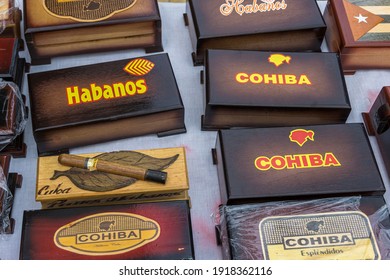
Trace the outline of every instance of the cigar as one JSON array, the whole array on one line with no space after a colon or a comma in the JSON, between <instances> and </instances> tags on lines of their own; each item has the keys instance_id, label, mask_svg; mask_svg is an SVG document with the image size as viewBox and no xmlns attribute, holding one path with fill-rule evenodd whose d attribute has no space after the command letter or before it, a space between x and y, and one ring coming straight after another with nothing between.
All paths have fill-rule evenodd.
<instances>
[{"instance_id":1,"label":"cigar","mask_svg":"<svg viewBox=\"0 0 390 280\"><path fill-rule=\"evenodd\" d=\"M129 165L125 165L116 163L94 158L90 158L73 155L65 154L61 154L58 158L58 162L63 165L71 167L76 167L86 169L91 171L95 170L112 174L135 178L136 179L155 182L165 184L167 177L167 173L162 171L142 168L140 167Z\"/></svg>"}]
</instances>

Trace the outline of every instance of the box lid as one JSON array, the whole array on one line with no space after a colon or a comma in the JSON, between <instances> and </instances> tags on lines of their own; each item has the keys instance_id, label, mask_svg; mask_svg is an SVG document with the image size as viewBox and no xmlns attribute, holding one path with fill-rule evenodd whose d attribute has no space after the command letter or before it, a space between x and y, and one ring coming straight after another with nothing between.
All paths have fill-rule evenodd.
<instances>
[{"instance_id":1,"label":"box lid","mask_svg":"<svg viewBox=\"0 0 390 280\"><path fill-rule=\"evenodd\" d=\"M266 33L317 28L324 28L326 26L316 2L311 0L279 0L275 1L239 0L211 0L207 1L199 0L190 0L191 9L199 38L208 38L239 35L261 33Z\"/></svg>"},{"instance_id":2,"label":"box lid","mask_svg":"<svg viewBox=\"0 0 390 280\"><path fill-rule=\"evenodd\" d=\"M109 24L117 24L127 22L138 21L142 20L147 21L160 19L158 7L156 0L118 0L114 1L108 0L92 1L88 0L74 1L66 1L48 0L42 1L38 0L32 1L28 1L24 0L25 22L25 29L26 33L31 33L45 31L51 31L96 25L98 23L102 25Z\"/></svg>"},{"instance_id":3,"label":"box lid","mask_svg":"<svg viewBox=\"0 0 390 280\"><path fill-rule=\"evenodd\" d=\"M338 55L334 53L301 53L285 52L279 53L255 51L213 50L209 50L206 57L206 99L207 105L216 106L281 107L304 107L311 108L315 107L350 108L350 103Z\"/></svg>"},{"instance_id":4,"label":"box lid","mask_svg":"<svg viewBox=\"0 0 390 280\"><path fill-rule=\"evenodd\" d=\"M166 202L78 208L60 209L33 211L25 211L22 231L21 252L20 259L41 259L45 260L78 259L92 260L103 259L139 259L143 260L162 259L193 259L194 257L189 206L187 201L175 201L173 202Z\"/></svg>"},{"instance_id":5,"label":"box lid","mask_svg":"<svg viewBox=\"0 0 390 280\"><path fill-rule=\"evenodd\" d=\"M390 47L390 6L388 0L330 0L335 16L336 21L345 47Z\"/></svg>"},{"instance_id":6,"label":"box lid","mask_svg":"<svg viewBox=\"0 0 390 280\"><path fill-rule=\"evenodd\" d=\"M181 97L176 82L169 58L167 54L160 54L149 56L123 60L32 74L28 75L32 119L34 131L65 127L74 125L113 120L183 108Z\"/></svg>"},{"instance_id":7,"label":"box lid","mask_svg":"<svg viewBox=\"0 0 390 280\"><path fill-rule=\"evenodd\" d=\"M221 193L226 192L226 202L233 204L254 201L285 199L295 199L301 197L314 197L343 195L384 194L385 188L363 125L359 123L355 124L321 125L315 126L225 130L219 131L218 138L220 143L222 162L217 163L223 165L223 179L220 175L220 182L226 181L226 186L221 185Z\"/></svg>"}]
</instances>

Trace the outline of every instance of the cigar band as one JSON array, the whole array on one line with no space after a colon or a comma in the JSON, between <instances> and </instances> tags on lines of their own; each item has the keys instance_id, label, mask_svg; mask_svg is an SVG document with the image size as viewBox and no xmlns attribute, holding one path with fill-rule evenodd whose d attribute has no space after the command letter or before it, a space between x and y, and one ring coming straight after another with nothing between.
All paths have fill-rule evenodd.
<instances>
[{"instance_id":1,"label":"cigar band","mask_svg":"<svg viewBox=\"0 0 390 280\"><path fill-rule=\"evenodd\" d=\"M88 158L86 162L86 169L91 170L89 171L93 171L97 170L96 166L97 166L98 159Z\"/></svg>"}]
</instances>

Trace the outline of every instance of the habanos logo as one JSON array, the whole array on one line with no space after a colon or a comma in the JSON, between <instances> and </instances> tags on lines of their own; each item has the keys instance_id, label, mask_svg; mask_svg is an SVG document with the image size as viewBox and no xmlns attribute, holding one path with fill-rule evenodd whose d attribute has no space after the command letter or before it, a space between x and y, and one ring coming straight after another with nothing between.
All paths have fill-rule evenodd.
<instances>
[{"instance_id":1,"label":"habanos logo","mask_svg":"<svg viewBox=\"0 0 390 280\"><path fill-rule=\"evenodd\" d=\"M105 255L111 255L123 253L130 251L145 245L157 239L160 234L160 227L157 222L143 216L127 213L108 212L89 216L83 218L65 225L56 231L54 238L55 245L60 248L77 254L98 256Z\"/></svg>"},{"instance_id":2,"label":"habanos logo","mask_svg":"<svg viewBox=\"0 0 390 280\"><path fill-rule=\"evenodd\" d=\"M285 0L280 1L270 0L261 0L263 3L258 4L258 0L252 0L252 4L243 4L244 0L225 0L225 4L220 5L220 11L223 16L228 16L234 11L241 16L244 14L258 13L282 10L285 10L287 7Z\"/></svg>"},{"instance_id":3,"label":"habanos logo","mask_svg":"<svg viewBox=\"0 0 390 280\"><path fill-rule=\"evenodd\" d=\"M279 216L269 217L262 220L259 225L260 237L264 255L264 259L274 260L281 259L351 259L380 259L380 255L369 220L365 214L355 211L333 212L314 214L286 216Z\"/></svg>"},{"instance_id":4,"label":"habanos logo","mask_svg":"<svg viewBox=\"0 0 390 280\"><path fill-rule=\"evenodd\" d=\"M323 154L316 153L307 154L285 155L277 155L270 157L264 156L260 156L256 158L254 164L257 169L261 171L266 171L272 169L276 170L293 169L307 168L330 167L336 167L341 166L341 164L334 154L330 152ZM315 133L311 130L300 129L296 129L291 131L289 135L289 140L292 142L297 144L301 147L309 140L314 142L314 137Z\"/></svg>"},{"instance_id":5,"label":"habanos logo","mask_svg":"<svg viewBox=\"0 0 390 280\"><path fill-rule=\"evenodd\" d=\"M123 82L119 82L111 84L105 84L99 85L95 83L91 83L88 87L71 86L66 88L66 92L68 105L75 105L103 100L108 100L118 98L133 96L137 94L141 95L146 93L148 89L146 81L143 77L143 79L134 80L130 80ZM147 74L153 70L155 64L143 58L138 58L129 62L123 69L128 74L139 77Z\"/></svg>"},{"instance_id":6,"label":"habanos logo","mask_svg":"<svg viewBox=\"0 0 390 280\"><path fill-rule=\"evenodd\" d=\"M297 75L293 74L279 74L257 73L249 73L241 72L236 75L235 79L238 83L243 84L251 83L254 84L262 84L269 85L267 84L286 85L312 85L312 83L306 74ZM280 67L287 64L291 64L290 63L292 59L291 56L286 56L282 54L271 54L268 59L268 62L275 65L276 67Z\"/></svg>"}]
</instances>

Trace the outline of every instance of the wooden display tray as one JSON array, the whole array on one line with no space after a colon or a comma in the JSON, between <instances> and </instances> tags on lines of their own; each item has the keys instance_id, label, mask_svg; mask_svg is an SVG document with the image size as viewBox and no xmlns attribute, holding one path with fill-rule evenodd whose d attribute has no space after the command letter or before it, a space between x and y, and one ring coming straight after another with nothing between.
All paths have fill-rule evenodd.
<instances>
[{"instance_id":1,"label":"wooden display tray","mask_svg":"<svg viewBox=\"0 0 390 280\"><path fill-rule=\"evenodd\" d=\"M257 0L230 1L216 0L188 0L184 16L185 23L188 27L191 39L193 51L192 56L194 65L203 65L206 49L229 49L283 51L320 51L322 42L325 34L326 26L316 2L309 0L278 0L270 4Z\"/></svg>"},{"instance_id":2,"label":"wooden display tray","mask_svg":"<svg viewBox=\"0 0 390 280\"><path fill-rule=\"evenodd\" d=\"M143 135L152 134L163 136L186 132L184 121L184 107L169 58L167 54L160 54L142 57L38 73L28 75L31 111L33 131L37 146L39 155L56 154L66 151L70 148Z\"/></svg>"},{"instance_id":3,"label":"wooden display tray","mask_svg":"<svg viewBox=\"0 0 390 280\"><path fill-rule=\"evenodd\" d=\"M295 199L320 198L334 196L369 195L383 195L386 190L367 136L363 124L349 124L344 124L292 127L264 128L225 130L219 130L214 157L217 167L222 204L237 204L278 200Z\"/></svg>"},{"instance_id":4,"label":"wooden display tray","mask_svg":"<svg viewBox=\"0 0 390 280\"><path fill-rule=\"evenodd\" d=\"M187 201L172 201L166 202L91 207L32 211L25 211L23 223L20 255L20 259L31 260L169 260L194 259L194 253L190 214L190 209Z\"/></svg>"},{"instance_id":5,"label":"wooden display tray","mask_svg":"<svg viewBox=\"0 0 390 280\"><path fill-rule=\"evenodd\" d=\"M132 178L114 175L96 171L91 172L87 170L76 168L72 168L58 164L58 156L39 157L38 162L37 184L36 189L36 200L42 203L42 208L59 208L117 204L122 204L138 202L168 201L175 200L189 200L188 192L189 188L188 173L187 169L185 152L184 148L168 148L164 149L160 149L133 151L122 151L106 153L98 153L81 155L87 157L94 157L127 165L135 165L144 168L162 170L168 173L168 177L165 184L161 184L153 182L138 180Z\"/></svg>"},{"instance_id":6,"label":"wooden display tray","mask_svg":"<svg viewBox=\"0 0 390 280\"><path fill-rule=\"evenodd\" d=\"M324 13L324 17L327 24L326 40L330 51L339 52L341 59L343 69L346 74L353 74L356 70L365 69L390 69L390 27L389 29L390 7L389 2L385 0L330 0L327 5Z\"/></svg>"},{"instance_id":7,"label":"wooden display tray","mask_svg":"<svg viewBox=\"0 0 390 280\"><path fill-rule=\"evenodd\" d=\"M206 60L204 78L204 115L202 119L202 130L213 130L237 127L265 127L326 124L345 123L351 111L351 107L347 90L338 55L334 53L301 53L222 50L207 50L206 55Z\"/></svg>"},{"instance_id":8,"label":"wooden display tray","mask_svg":"<svg viewBox=\"0 0 390 280\"><path fill-rule=\"evenodd\" d=\"M113 2L108 0L94 1L58 1L54 0L44 1L24 1L25 17L25 36L31 59L31 64L46 64L51 63L51 58L55 57L87 53L139 48L143 48L148 52L163 52L160 14L157 0L122 0Z\"/></svg>"},{"instance_id":9,"label":"wooden display tray","mask_svg":"<svg viewBox=\"0 0 390 280\"><path fill-rule=\"evenodd\" d=\"M363 117L366 127L367 131L370 136L375 136L380 150L381 152L383 161L389 177L390 179L390 86L384 86L374 102L371 108L368 113L363 113Z\"/></svg>"}]
</instances>

